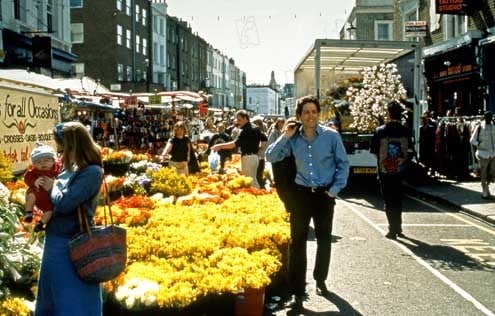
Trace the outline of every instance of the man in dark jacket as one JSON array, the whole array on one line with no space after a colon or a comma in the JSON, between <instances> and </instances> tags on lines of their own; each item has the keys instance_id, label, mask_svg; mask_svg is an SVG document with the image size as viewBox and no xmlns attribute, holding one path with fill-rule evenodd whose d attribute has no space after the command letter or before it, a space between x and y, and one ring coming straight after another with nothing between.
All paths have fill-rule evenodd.
<instances>
[{"instance_id":1,"label":"man in dark jacket","mask_svg":"<svg viewBox=\"0 0 495 316\"><path fill-rule=\"evenodd\" d=\"M385 211L389 225L389 232L384 236L390 239L395 239L398 237L404 237L402 230L402 182L412 150L411 131L401 123L402 114L404 111L404 107L396 101L392 101L387 105L388 119L387 123L377 128L372 139L371 152L377 156L378 172L379 183L383 198Z\"/></svg>"}]
</instances>

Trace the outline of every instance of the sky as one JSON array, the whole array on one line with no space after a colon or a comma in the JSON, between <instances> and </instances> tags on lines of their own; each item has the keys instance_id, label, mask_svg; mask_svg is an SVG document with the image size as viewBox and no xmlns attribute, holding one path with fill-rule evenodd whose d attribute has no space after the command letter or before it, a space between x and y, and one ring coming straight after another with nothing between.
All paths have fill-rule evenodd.
<instances>
[{"instance_id":1,"label":"sky","mask_svg":"<svg viewBox=\"0 0 495 316\"><path fill-rule=\"evenodd\" d=\"M265 85L269 84L271 71L275 71L275 78L278 84L293 83L293 74L295 68L309 50L316 39L327 38L338 39L340 30L351 11L355 1L350 0L197 0L168 0L168 14L182 19L190 24L193 32L198 34L215 48L234 60L236 65L246 73L247 83Z\"/></svg>"}]
</instances>

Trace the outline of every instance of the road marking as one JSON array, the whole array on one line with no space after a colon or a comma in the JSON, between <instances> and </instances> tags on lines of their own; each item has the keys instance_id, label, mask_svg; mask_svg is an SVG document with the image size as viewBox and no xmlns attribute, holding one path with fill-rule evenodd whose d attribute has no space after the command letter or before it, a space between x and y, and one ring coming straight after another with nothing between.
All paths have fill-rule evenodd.
<instances>
[{"instance_id":1,"label":"road marking","mask_svg":"<svg viewBox=\"0 0 495 316\"><path fill-rule=\"evenodd\" d=\"M478 301L470 294L464 290L445 276L440 272L431 266L425 261L421 258L417 256L408 248L404 245L396 241L392 241L396 246L416 260L419 264L423 266L435 276L456 292L462 297L466 300L470 302L480 311L487 316L495 316L495 314L482 304ZM384 230L374 223L357 209L350 203L338 198L343 203L352 211L366 222L372 227L376 230L382 234L386 234Z\"/></svg>"},{"instance_id":2,"label":"road marking","mask_svg":"<svg viewBox=\"0 0 495 316\"><path fill-rule=\"evenodd\" d=\"M403 224L405 223L401 224L402 227L406 226L413 227L470 227L473 225L467 224ZM390 224L386 223L380 223L376 225L383 226L387 226Z\"/></svg>"},{"instance_id":3,"label":"road marking","mask_svg":"<svg viewBox=\"0 0 495 316\"><path fill-rule=\"evenodd\" d=\"M405 195L409 198L420 203L432 208L439 212L443 213L459 220L486 232L492 235L495 235L495 230L490 229L479 225L463 218L458 215L450 213L451 212L446 212L437 206L433 204L427 202L415 197L409 195Z\"/></svg>"}]
</instances>

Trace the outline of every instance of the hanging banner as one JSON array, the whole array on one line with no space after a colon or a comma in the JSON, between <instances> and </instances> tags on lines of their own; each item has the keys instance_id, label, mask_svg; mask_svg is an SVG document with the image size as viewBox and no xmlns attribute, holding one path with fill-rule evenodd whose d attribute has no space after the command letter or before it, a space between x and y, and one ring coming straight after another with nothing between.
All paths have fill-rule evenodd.
<instances>
[{"instance_id":1,"label":"hanging banner","mask_svg":"<svg viewBox=\"0 0 495 316\"><path fill-rule=\"evenodd\" d=\"M161 96L157 95L153 95L148 97L148 103L151 104L159 104L163 103L161 101Z\"/></svg>"},{"instance_id":2,"label":"hanging banner","mask_svg":"<svg viewBox=\"0 0 495 316\"><path fill-rule=\"evenodd\" d=\"M31 150L35 147L36 143L41 143L55 146L55 142L53 136L53 128L60 120L60 107L58 101L58 97L29 90L17 89L10 87L0 86L0 115L1 119L0 128L0 147L4 156L13 163L13 173L19 173L25 170L31 162L30 157Z\"/></svg>"}]
</instances>

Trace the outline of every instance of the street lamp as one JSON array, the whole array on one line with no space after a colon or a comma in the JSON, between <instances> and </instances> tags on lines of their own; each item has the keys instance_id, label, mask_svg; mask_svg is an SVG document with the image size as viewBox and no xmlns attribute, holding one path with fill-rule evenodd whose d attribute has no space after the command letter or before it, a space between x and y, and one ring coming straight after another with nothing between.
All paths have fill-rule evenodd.
<instances>
[{"instance_id":1,"label":"street lamp","mask_svg":"<svg viewBox=\"0 0 495 316\"><path fill-rule=\"evenodd\" d=\"M349 25L346 29L346 30L349 34L349 39L353 40L356 39L356 28L351 21L350 23L349 21Z\"/></svg>"}]
</instances>

